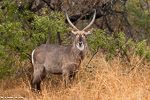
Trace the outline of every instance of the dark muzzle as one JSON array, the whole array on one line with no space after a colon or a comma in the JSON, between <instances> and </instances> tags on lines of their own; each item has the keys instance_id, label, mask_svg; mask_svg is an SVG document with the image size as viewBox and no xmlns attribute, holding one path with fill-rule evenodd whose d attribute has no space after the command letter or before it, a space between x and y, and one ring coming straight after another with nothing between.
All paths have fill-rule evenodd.
<instances>
[{"instance_id":1,"label":"dark muzzle","mask_svg":"<svg viewBox=\"0 0 150 100\"><path fill-rule=\"evenodd\" d=\"M79 46L82 46L82 41L79 41Z\"/></svg>"}]
</instances>

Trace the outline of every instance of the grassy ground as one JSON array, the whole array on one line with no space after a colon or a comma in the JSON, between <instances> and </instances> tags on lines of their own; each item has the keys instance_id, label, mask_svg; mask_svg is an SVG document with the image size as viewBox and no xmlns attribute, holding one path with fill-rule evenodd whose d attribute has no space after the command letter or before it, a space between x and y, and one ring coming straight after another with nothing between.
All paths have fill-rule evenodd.
<instances>
[{"instance_id":1,"label":"grassy ground","mask_svg":"<svg viewBox=\"0 0 150 100\"><path fill-rule=\"evenodd\" d=\"M0 86L0 97L23 97L23 100L150 100L150 67L146 64L141 64L141 60L136 56L131 57L131 62L129 63L125 60L119 59L119 57L115 57L112 61L108 62L105 61L105 59L104 55L98 54L97 54L92 61L90 65L94 65L98 68L92 68L85 71L85 67L86 66L82 65L80 70L76 77L75 81L74 81L72 86L69 88L64 88L63 85L62 77L57 75L51 75L42 82L41 86L42 90L41 94L31 92L30 87L30 83L29 79L27 75L13 79L5 80L1 81ZM89 61L85 58L85 62ZM91 71L93 72L88 72Z\"/></svg>"}]
</instances>

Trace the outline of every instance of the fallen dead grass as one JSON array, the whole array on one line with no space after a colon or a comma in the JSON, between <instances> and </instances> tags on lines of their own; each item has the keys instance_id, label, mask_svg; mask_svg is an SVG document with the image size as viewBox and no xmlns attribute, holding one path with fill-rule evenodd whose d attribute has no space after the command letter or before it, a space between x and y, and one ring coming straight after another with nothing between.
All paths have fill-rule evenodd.
<instances>
[{"instance_id":1,"label":"fallen dead grass","mask_svg":"<svg viewBox=\"0 0 150 100\"><path fill-rule=\"evenodd\" d=\"M104 55L98 56L101 54L97 54L92 61L90 65L95 65L97 68L86 69L89 71L85 71L85 66L82 65L80 70L76 77L76 79L73 84L70 88L64 88L62 84L62 80L61 76L58 76L54 75L50 76L44 80L41 85L42 87L42 93L40 94L31 92L30 87L30 82L28 77L26 76L13 79L5 80L1 81L0 86L0 97L22 97L26 100L150 100L150 70L148 64L140 64L141 60L138 56L133 56L130 63L127 63L118 57L116 57L110 62L106 62ZM89 60L87 59L84 61L86 62ZM88 72L91 71L93 72Z\"/></svg>"}]
</instances>

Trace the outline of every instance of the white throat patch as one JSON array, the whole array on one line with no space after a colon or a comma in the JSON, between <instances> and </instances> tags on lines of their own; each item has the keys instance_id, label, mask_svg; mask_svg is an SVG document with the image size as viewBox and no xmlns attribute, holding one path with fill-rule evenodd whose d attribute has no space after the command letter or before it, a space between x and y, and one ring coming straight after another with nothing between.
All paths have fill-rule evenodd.
<instances>
[{"instance_id":1,"label":"white throat patch","mask_svg":"<svg viewBox=\"0 0 150 100\"><path fill-rule=\"evenodd\" d=\"M84 44L81 45L83 46L79 46L79 43L76 44L77 49L79 49L81 51L85 50L84 49Z\"/></svg>"}]
</instances>

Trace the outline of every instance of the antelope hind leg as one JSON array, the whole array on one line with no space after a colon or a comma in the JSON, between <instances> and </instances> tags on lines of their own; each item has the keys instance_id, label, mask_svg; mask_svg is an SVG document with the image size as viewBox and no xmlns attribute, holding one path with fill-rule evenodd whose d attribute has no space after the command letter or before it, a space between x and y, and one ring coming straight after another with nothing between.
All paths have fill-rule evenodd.
<instances>
[{"instance_id":1,"label":"antelope hind leg","mask_svg":"<svg viewBox=\"0 0 150 100\"><path fill-rule=\"evenodd\" d=\"M31 81L31 85L32 91L34 89L35 91L35 85L37 85L37 90L41 91L40 85L41 81L45 78L46 75L44 66L40 67L34 70L33 79Z\"/></svg>"}]
</instances>

